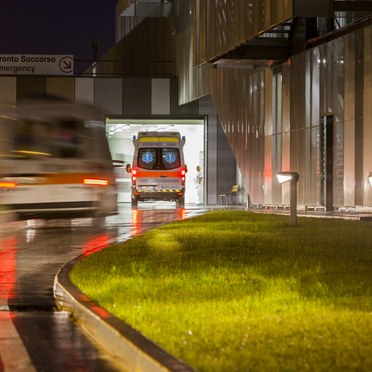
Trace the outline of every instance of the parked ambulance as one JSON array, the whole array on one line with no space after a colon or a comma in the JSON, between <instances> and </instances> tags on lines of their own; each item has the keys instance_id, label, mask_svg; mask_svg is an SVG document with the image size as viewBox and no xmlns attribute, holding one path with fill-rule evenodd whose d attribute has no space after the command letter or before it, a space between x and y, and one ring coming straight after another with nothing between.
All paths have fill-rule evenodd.
<instances>
[{"instance_id":1,"label":"parked ambulance","mask_svg":"<svg viewBox=\"0 0 372 372\"><path fill-rule=\"evenodd\" d=\"M132 207L137 207L139 201L158 200L175 201L178 207L183 207L185 202L185 180L187 169L184 159L183 149L185 142L185 137L181 137L180 133L176 132L139 132L138 135L133 137L134 153L132 165L127 164L126 170L131 173L131 201Z\"/></svg>"}]
</instances>

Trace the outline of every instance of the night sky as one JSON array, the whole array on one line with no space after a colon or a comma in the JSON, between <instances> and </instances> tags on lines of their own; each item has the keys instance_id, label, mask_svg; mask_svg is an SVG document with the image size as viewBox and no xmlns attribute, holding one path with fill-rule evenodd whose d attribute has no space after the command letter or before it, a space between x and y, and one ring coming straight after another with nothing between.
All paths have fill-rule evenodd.
<instances>
[{"instance_id":1,"label":"night sky","mask_svg":"<svg viewBox=\"0 0 372 372\"><path fill-rule=\"evenodd\" d=\"M115 41L115 6L118 0L1 0L0 17L0 54L73 54L75 60L93 59L92 38L97 37L100 41L98 57L114 45Z\"/></svg>"}]
</instances>

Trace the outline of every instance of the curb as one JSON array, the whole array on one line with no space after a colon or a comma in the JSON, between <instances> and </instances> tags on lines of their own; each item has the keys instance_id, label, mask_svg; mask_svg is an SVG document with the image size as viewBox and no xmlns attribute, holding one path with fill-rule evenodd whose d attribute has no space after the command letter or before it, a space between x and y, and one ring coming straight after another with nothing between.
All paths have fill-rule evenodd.
<instances>
[{"instance_id":1,"label":"curb","mask_svg":"<svg viewBox=\"0 0 372 372\"><path fill-rule=\"evenodd\" d=\"M69 281L69 273L73 266L83 257L79 257L71 261L61 268L55 277L53 289L57 307L60 310L66 311L72 315L76 322L122 364L124 370L133 371L185 371L189 372L195 370L183 362L176 358L144 336L138 331L108 312L86 296L75 286Z\"/></svg>"}]
</instances>

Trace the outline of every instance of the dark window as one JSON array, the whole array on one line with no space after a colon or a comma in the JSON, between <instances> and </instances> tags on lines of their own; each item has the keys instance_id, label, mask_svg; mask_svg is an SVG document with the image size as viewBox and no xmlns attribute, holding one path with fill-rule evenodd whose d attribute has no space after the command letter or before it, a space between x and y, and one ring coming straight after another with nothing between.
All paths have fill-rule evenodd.
<instances>
[{"instance_id":1,"label":"dark window","mask_svg":"<svg viewBox=\"0 0 372 372\"><path fill-rule=\"evenodd\" d=\"M174 169L180 167L180 161L179 150L177 149L167 149L165 148L160 150L162 150L162 163L164 167L164 169Z\"/></svg>"},{"instance_id":2,"label":"dark window","mask_svg":"<svg viewBox=\"0 0 372 372\"><path fill-rule=\"evenodd\" d=\"M54 148L55 156L63 158L70 158L81 157L83 153L83 128L82 123L71 120L67 120L65 121L61 121L55 130L54 135Z\"/></svg>"},{"instance_id":3,"label":"dark window","mask_svg":"<svg viewBox=\"0 0 372 372\"><path fill-rule=\"evenodd\" d=\"M3 137L1 152L5 156L11 156L18 159L25 159L45 157L74 158L86 158L97 152L98 142L98 134L104 135L104 128L95 128L88 125L81 121L70 119L51 122L22 119L15 122L5 123L0 126L0 131Z\"/></svg>"},{"instance_id":4,"label":"dark window","mask_svg":"<svg viewBox=\"0 0 372 372\"><path fill-rule=\"evenodd\" d=\"M157 159L156 153L156 149L150 148L142 148L139 150L138 159L138 167L150 170L156 169Z\"/></svg>"},{"instance_id":5,"label":"dark window","mask_svg":"<svg viewBox=\"0 0 372 372\"><path fill-rule=\"evenodd\" d=\"M149 170L169 170L178 168L181 165L180 160L180 156L179 149L169 148L140 148L137 161L138 167Z\"/></svg>"}]
</instances>

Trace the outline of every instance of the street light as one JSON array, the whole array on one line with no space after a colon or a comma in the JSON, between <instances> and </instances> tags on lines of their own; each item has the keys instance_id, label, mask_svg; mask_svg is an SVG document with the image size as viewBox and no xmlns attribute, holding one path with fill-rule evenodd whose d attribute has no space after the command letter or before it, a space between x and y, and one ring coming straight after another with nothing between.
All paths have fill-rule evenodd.
<instances>
[{"instance_id":1,"label":"street light","mask_svg":"<svg viewBox=\"0 0 372 372\"><path fill-rule=\"evenodd\" d=\"M290 224L293 225L297 225L297 183L299 179L299 174L296 172L277 172L277 177L280 184L287 182L290 182Z\"/></svg>"}]
</instances>

